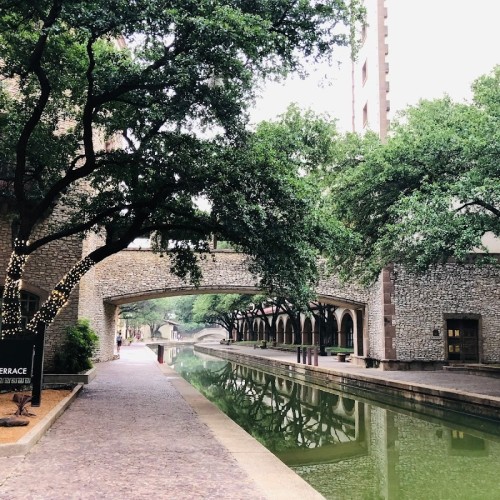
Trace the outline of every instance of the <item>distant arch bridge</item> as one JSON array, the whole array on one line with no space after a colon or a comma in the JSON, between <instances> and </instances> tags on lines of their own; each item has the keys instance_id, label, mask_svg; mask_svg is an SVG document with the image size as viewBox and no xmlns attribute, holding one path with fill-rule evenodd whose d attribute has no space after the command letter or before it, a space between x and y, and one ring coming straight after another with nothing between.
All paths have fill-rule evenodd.
<instances>
[{"instance_id":1,"label":"distant arch bridge","mask_svg":"<svg viewBox=\"0 0 500 500\"><path fill-rule=\"evenodd\" d=\"M203 278L198 288L184 282L170 272L170 259L148 250L127 249L107 258L84 276L80 285L79 304L79 317L91 317L93 325L101 334L100 359L110 359L113 355L115 327L117 316L117 307L121 304L170 296L210 293L230 293L253 294L258 293L257 278L248 271L246 255L226 250L217 250L200 261ZM349 284L342 284L333 277L324 277L318 284L316 291L319 300L352 311L356 330L366 335L365 309L370 298L369 290Z\"/></svg>"}]
</instances>

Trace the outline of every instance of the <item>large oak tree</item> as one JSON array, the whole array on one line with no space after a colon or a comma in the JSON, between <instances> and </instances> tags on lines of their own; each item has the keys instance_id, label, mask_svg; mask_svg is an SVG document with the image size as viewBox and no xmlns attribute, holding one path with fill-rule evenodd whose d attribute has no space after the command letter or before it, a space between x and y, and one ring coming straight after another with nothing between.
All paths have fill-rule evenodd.
<instances>
[{"instance_id":1,"label":"large oak tree","mask_svg":"<svg viewBox=\"0 0 500 500\"><path fill-rule=\"evenodd\" d=\"M337 161L321 171L321 179L329 190L333 214L352 232L354 245L342 254L337 254L334 259L339 270L371 280L390 262L399 262L416 271L422 271L435 264L445 262L452 258L459 262L467 261L471 253L478 249L486 250L483 238L487 233L500 238L500 67L496 67L491 73L480 78L473 84L473 101L456 103L447 97L420 103L407 109L394 126L386 144L382 144L373 136L349 135L337 144Z\"/></svg>"},{"instance_id":2,"label":"large oak tree","mask_svg":"<svg viewBox=\"0 0 500 500\"><path fill-rule=\"evenodd\" d=\"M196 283L200 279L196 251L207 251L209 235L214 233L239 245L249 256L265 287L303 287L314 278L312 240L304 222L310 221L311 193L301 184L296 163L281 155L276 161L257 144L257 139L246 130L246 110L258 79L280 76L300 69L301 59L329 56L336 46L349 44L352 25L363 15L356 1L215 0L35 0L28 2L0 0L0 195L9 200L14 239L11 259L6 274L3 301L3 336L21 332L19 296L25 262L38 248L65 237L98 233L103 243L86 255L59 282L27 328L33 332L51 322L85 272L106 257L126 247L135 237L153 235L157 250L171 254L173 272ZM193 200L203 195L212 205L211 211L201 211ZM38 230L52 213L64 214L64 220L53 217L42 233Z\"/></svg>"}]
</instances>

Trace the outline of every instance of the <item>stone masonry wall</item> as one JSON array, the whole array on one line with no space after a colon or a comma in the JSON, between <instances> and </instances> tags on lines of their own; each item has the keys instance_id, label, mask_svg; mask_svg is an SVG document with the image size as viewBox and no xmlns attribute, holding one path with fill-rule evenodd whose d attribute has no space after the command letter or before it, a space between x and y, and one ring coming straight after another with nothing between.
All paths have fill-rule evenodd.
<instances>
[{"instance_id":1,"label":"stone masonry wall","mask_svg":"<svg viewBox=\"0 0 500 500\"><path fill-rule=\"evenodd\" d=\"M23 289L36 294L40 297L41 302L46 298L54 286L81 257L82 253L82 242L78 237L64 239L58 242L51 243L36 251L28 259L23 280ZM66 305L46 332L45 351L45 365L49 370L52 365L55 354L64 341L66 327L75 323L78 318L78 287L76 287ZM0 268L2 272L0 276L0 284L4 283L6 269L10 258L12 235L8 216L3 213L0 217ZM46 227L42 226L36 231L37 235L44 233Z\"/></svg>"},{"instance_id":2,"label":"stone masonry wall","mask_svg":"<svg viewBox=\"0 0 500 500\"><path fill-rule=\"evenodd\" d=\"M105 313L103 301L98 292L97 285L96 268L92 267L82 278L80 282L78 308L78 317L88 319L92 328L96 332L99 337L99 342L97 350L94 356L95 360L104 360L111 359L113 355L114 343L114 336L113 332L109 333L105 321ZM90 234L83 242L82 254L85 256L102 244L102 240L97 234Z\"/></svg>"},{"instance_id":3,"label":"stone masonry wall","mask_svg":"<svg viewBox=\"0 0 500 500\"><path fill-rule=\"evenodd\" d=\"M500 267L491 266L459 265L451 263L435 268L422 275L416 275L408 272L399 266L395 270L396 349L398 359L406 360L415 359L446 360L446 322L445 315L459 315L475 317L479 316L479 357L481 362L498 362L500 358ZM438 330L439 336L433 336L433 330Z\"/></svg>"},{"instance_id":4,"label":"stone masonry wall","mask_svg":"<svg viewBox=\"0 0 500 500\"><path fill-rule=\"evenodd\" d=\"M111 256L96 266L96 274L97 288L100 296L109 302L117 304L161 296L193 293L196 288L170 273L170 259L156 254L149 250L134 250L128 249ZM244 263L244 256L233 252L218 251L202 261L203 277L200 290L209 289L210 293L214 293L218 290L231 292L256 291L256 280L248 271Z\"/></svg>"},{"instance_id":5,"label":"stone masonry wall","mask_svg":"<svg viewBox=\"0 0 500 500\"><path fill-rule=\"evenodd\" d=\"M368 313L368 344L365 355L372 358L381 359L385 359L385 348L383 330L384 322L383 299L383 287L381 277L372 285L370 295L368 301L368 305L367 309Z\"/></svg>"}]
</instances>

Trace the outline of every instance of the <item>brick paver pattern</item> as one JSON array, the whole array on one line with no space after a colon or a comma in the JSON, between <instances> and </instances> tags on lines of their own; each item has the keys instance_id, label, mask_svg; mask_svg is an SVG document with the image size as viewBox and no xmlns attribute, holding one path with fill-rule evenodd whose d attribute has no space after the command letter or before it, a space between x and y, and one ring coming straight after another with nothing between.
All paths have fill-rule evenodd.
<instances>
[{"instance_id":1,"label":"brick paver pattern","mask_svg":"<svg viewBox=\"0 0 500 500\"><path fill-rule=\"evenodd\" d=\"M28 499L228 499L262 499L262 494L229 453L214 437L159 369L154 358L141 346L135 347L122 347L121 360L98 364L98 374L95 380L84 388L80 395L35 447L23 458L0 458L0 500Z\"/></svg>"}]
</instances>

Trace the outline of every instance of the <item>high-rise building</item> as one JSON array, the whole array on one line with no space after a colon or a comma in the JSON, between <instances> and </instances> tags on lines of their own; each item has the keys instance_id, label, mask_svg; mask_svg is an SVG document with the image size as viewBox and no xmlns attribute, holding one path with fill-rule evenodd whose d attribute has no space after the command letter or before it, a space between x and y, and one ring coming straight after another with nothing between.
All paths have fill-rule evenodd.
<instances>
[{"instance_id":1,"label":"high-rise building","mask_svg":"<svg viewBox=\"0 0 500 500\"><path fill-rule=\"evenodd\" d=\"M470 86L476 78L491 71L496 64L500 64L500 31L497 26L500 15L500 3L496 0L477 0L473 3L462 0L364 0L367 13L367 24L363 29L361 35L362 42L357 58L352 67L352 129L358 132L370 129L385 137L397 112L423 99L439 98L446 94L458 101L471 96Z\"/></svg>"}]
</instances>

